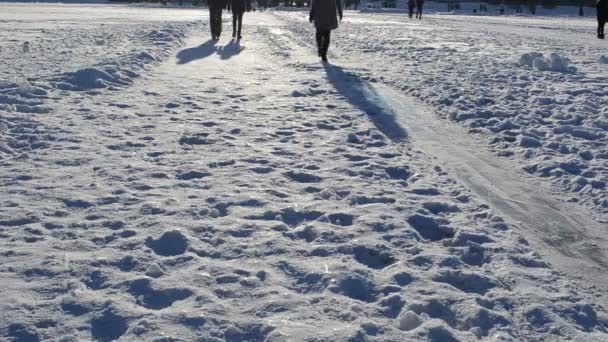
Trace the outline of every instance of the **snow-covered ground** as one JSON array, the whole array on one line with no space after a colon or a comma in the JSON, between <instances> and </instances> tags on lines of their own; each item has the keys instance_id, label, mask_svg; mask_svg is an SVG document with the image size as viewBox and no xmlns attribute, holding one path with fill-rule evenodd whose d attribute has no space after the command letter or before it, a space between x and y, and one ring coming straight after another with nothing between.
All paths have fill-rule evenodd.
<instances>
[{"instance_id":1,"label":"snow-covered ground","mask_svg":"<svg viewBox=\"0 0 608 342\"><path fill-rule=\"evenodd\" d=\"M513 160L529 173L548 180L555 185L554 195L562 197L565 201L578 202L588 207L597 220L608 224L608 93L607 42L595 39L595 21L590 19L553 18L545 17L534 18L430 16L422 22L411 21L401 15L361 15L352 13L348 16L335 41L344 59L367 60L365 73L432 106L437 115L461 123L499 155ZM308 36L313 28L301 24L307 19L304 14L284 13L298 36Z\"/></svg>"},{"instance_id":2,"label":"snow-covered ground","mask_svg":"<svg viewBox=\"0 0 608 342\"><path fill-rule=\"evenodd\" d=\"M574 182L570 176L549 173L551 183L535 176L518 177L517 169L579 156L589 150L593 158L576 159L589 184L606 181L605 130L604 91L598 86L607 75L596 62L602 45L580 39L558 49L553 45L582 35L587 22L577 21L554 32L540 28L564 20L500 21L449 17L408 23L403 16L347 13L347 22L338 32L333 64L322 66L313 52L311 31L301 13L247 13L244 41L209 42L205 11L112 6L0 5L0 26L4 29L0 57L4 61L0 92L0 332L6 340L111 341L303 341L605 341L608 337L606 283L605 225L588 217L606 218L605 190L592 188L560 195L561 182ZM518 65L522 53L555 51L572 59L577 72L555 73ZM520 209L503 204L514 189L549 189L543 198L522 196ZM455 153L466 162L478 157L479 172L454 167ZM551 216L556 222L554 233L543 228L529 225ZM551 142L567 147L569 153L552 154ZM580 138L574 130L597 133L596 139ZM484 181L475 180L493 165L497 169ZM579 117L580 122L561 123L568 114ZM542 146L532 147L521 137L535 138ZM481 40L490 28L502 34ZM581 204L559 200L568 197L579 197ZM468 128L464 130L446 118L456 119ZM569 225L588 218L584 228ZM477 115L483 111L510 115ZM533 34L547 31L548 38Z\"/></svg>"}]
</instances>

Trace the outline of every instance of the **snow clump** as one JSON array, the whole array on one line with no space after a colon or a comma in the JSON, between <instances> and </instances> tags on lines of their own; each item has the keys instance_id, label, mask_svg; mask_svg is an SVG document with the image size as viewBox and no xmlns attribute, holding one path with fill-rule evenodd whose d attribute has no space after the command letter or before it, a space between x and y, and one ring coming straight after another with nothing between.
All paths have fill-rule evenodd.
<instances>
[{"instance_id":1,"label":"snow clump","mask_svg":"<svg viewBox=\"0 0 608 342\"><path fill-rule=\"evenodd\" d=\"M550 71L566 73L573 73L577 70L573 67L569 66L568 59L556 53L551 53L547 59L543 54L536 52L530 52L522 55L519 60L519 65L523 66L527 66L536 70L543 71Z\"/></svg>"}]
</instances>

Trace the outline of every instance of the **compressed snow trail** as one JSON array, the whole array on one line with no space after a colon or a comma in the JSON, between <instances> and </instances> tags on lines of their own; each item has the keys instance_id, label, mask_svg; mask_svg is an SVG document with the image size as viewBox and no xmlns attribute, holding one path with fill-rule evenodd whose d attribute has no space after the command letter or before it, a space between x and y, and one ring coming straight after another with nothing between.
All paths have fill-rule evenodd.
<instances>
[{"instance_id":1,"label":"compressed snow trail","mask_svg":"<svg viewBox=\"0 0 608 342\"><path fill-rule=\"evenodd\" d=\"M395 111L397 115L396 121L408 130L412 137L413 143L430 155L434 156L443 164L463 183L514 223L525 236L538 243L543 243L549 247L544 249L558 267L567 272L589 280L599 286L608 282L608 255L604 247L608 241L606 230L578 208L574 208L552 198L539 181L514 169L512 164L495 156L482 148L471 138L463 128L437 119L431 112L406 96L401 95L388 87L376 86L379 92Z\"/></svg>"}]
</instances>

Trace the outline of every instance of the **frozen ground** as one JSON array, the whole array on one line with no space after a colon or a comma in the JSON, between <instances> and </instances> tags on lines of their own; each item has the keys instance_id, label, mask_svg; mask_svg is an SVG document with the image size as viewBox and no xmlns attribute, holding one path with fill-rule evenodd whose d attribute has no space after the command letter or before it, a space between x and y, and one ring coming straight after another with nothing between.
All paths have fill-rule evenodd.
<instances>
[{"instance_id":1,"label":"frozen ground","mask_svg":"<svg viewBox=\"0 0 608 342\"><path fill-rule=\"evenodd\" d=\"M399 15L369 15L350 14L335 40L344 59L369 60L364 72L432 106L438 116L459 122L498 155L515 160L526 172L548 180L555 185L553 195L562 197L564 201L577 202L587 206L597 220L608 223L608 137L606 133L608 121L608 72L606 68L607 42L594 39L595 21L588 19L554 18L510 18L506 17L428 16L423 22L411 21ZM535 63L530 53L542 53L547 60L553 52L557 54L555 63ZM306 21L305 13L285 13L281 15L295 24ZM312 30L309 26L293 24L297 36L308 36Z\"/></svg>"},{"instance_id":2,"label":"frozen ground","mask_svg":"<svg viewBox=\"0 0 608 342\"><path fill-rule=\"evenodd\" d=\"M136 9L123 7L34 5L56 13L57 21L42 18L27 6L0 5L1 24L15 29L17 20L51 26L49 32L23 38L27 30L16 32L11 46L21 49L25 39L31 42L31 51L11 60L15 67L35 72L27 85L9 73L1 91L0 132L0 331L5 340L192 341L407 341L605 341L608 335L607 298L603 287L607 276L602 244L606 236L597 220L580 229L575 246L545 243L537 237L548 228L528 225L552 213L547 206L557 206L558 223L573 220L573 212L589 208L545 198L546 206L536 195L517 199L533 206L521 224L512 220L521 210L508 210L502 202L512 195L499 192L504 186L545 188L539 177L520 178L515 171L524 160L516 148L511 158L501 158L441 117L449 106L420 95L441 88L410 75L412 64L433 81L435 67L397 58L386 41L386 56L356 49L364 29L395 30L404 38L417 36L404 30L403 17L349 14L354 18L338 35L342 42L332 65L322 66L308 42L312 38L298 14L247 13L244 42L209 42L204 12L188 10ZM501 183L467 179L449 154L441 151L447 137L456 139L450 149L464 158L481 158L479 176L495 163L501 171L488 175ZM61 51L48 37L52 31L68 39L83 34L72 57L51 53L44 61L26 60L43 42L50 51ZM130 44L108 44L87 62L86 51L99 33ZM463 88L470 79L461 77L462 98L469 101L478 88ZM512 73L536 73L517 66L519 52L509 66ZM376 42L396 36L368 33ZM454 48L451 64L457 66L462 55ZM438 22L414 25L429 32ZM419 95L428 106L415 103L409 95ZM17 54L3 46L0 57ZM573 139L561 143L576 146L581 142ZM591 191L584 193L589 202L596 197ZM100 29L94 22L113 22ZM554 229L573 233L568 225ZM470 23L473 30L488 24ZM467 25L455 18L451 25ZM48 69L61 64L57 72Z\"/></svg>"}]
</instances>

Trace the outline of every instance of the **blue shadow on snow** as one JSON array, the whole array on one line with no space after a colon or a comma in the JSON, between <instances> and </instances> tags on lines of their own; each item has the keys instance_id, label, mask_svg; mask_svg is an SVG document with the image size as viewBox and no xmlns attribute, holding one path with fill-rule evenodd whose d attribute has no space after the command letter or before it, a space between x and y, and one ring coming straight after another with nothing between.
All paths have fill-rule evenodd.
<instances>
[{"instance_id":1,"label":"blue shadow on snow","mask_svg":"<svg viewBox=\"0 0 608 342\"><path fill-rule=\"evenodd\" d=\"M239 41L234 39L233 39L226 45L217 49L217 53L219 54L221 59L225 60L235 56L242 52L245 48L244 46L241 46Z\"/></svg>"},{"instance_id":2,"label":"blue shadow on snow","mask_svg":"<svg viewBox=\"0 0 608 342\"><path fill-rule=\"evenodd\" d=\"M349 102L367 114L379 130L392 140L397 141L402 141L407 139L407 131L398 124L396 113L382 94L377 91L373 86L355 74L344 70L341 66L326 64L324 66L328 79L341 94L348 99Z\"/></svg>"},{"instance_id":3,"label":"blue shadow on snow","mask_svg":"<svg viewBox=\"0 0 608 342\"><path fill-rule=\"evenodd\" d=\"M239 41L234 39L224 46L217 46L217 41L213 40L209 40L199 46L181 50L176 56L178 65L181 65L206 58L216 53L219 55L222 60L226 60L237 55L245 49L245 47L241 46Z\"/></svg>"},{"instance_id":4,"label":"blue shadow on snow","mask_svg":"<svg viewBox=\"0 0 608 342\"><path fill-rule=\"evenodd\" d=\"M203 59L211 55L216 52L216 46L217 42L214 40L209 40L197 47L182 49L177 55L177 64L186 64L196 60Z\"/></svg>"}]
</instances>

